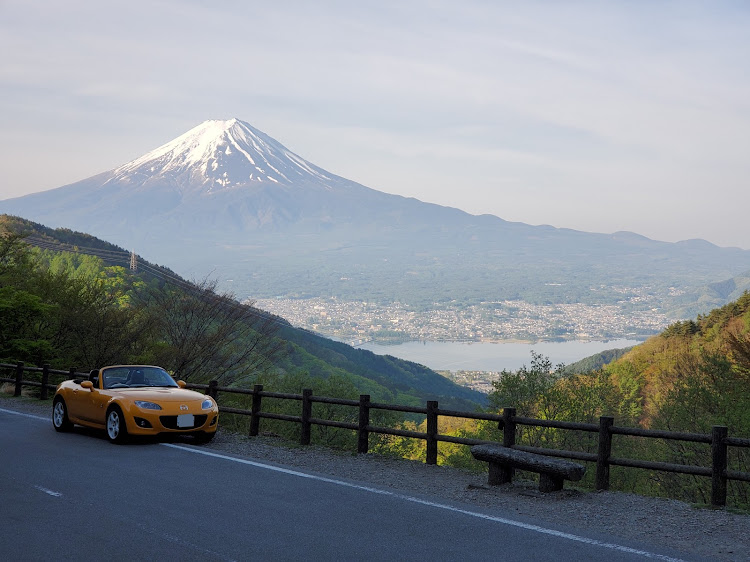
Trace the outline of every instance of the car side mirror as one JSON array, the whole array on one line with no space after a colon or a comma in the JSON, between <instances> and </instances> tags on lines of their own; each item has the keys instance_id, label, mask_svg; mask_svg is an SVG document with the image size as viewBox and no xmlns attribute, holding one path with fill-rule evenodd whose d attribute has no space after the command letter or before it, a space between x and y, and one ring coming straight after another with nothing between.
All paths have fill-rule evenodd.
<instances>
[{"instance_id":1,"label":"car side mirror","mask_svg":"<svg viewBox=\"0 0 750 562\"><path fill-rule=\"evenodd\" d=\"M92 381L85 380L87 381L81 381L81 387L82 387L86 389L93 390L93 388L94 386Z\"/></svg>"},{"instance_id":2,"label":"car side mirror","mask_svg":"<svg viewBox=\"0 0 750 562\"><path fill-rule=\"evenodd\" d=\"M185 381L181 380L178 380L177 383L180 388L186 388L186 384Z\"/></svg>"}]
</instances>

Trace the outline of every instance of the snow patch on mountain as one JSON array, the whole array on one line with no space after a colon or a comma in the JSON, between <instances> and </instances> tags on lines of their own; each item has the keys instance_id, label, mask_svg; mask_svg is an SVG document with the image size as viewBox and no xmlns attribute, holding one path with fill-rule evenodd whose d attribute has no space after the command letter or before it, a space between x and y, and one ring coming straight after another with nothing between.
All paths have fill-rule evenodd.
<instances>
[{"instance_id":1,"label":"snow patch on mountain","mask_svg":"<svg viewBox=\"0 0 750 562\"><path fill-rule=\"evenodd\" d=\"M314 185L332 190L332 175L290 151L279 142L245 122L235 119L225 120L208 120L173 140L114 170L108 182L124 182L137 185L163 180L179 187L181 191L202 191L210 194L218 189L238 188L260 182L270 182L274 184L287 186Z\"/></svg>"}]
</instances>

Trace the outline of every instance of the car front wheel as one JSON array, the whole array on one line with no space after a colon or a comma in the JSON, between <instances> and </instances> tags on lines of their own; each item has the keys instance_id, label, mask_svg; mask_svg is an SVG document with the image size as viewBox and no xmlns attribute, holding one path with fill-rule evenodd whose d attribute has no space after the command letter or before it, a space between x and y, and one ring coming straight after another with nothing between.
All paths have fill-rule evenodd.
<instances>
[{"instance_id":1,"label":"car front wheel","mask_svg":"<svg viewBox=\"0 0 750 562\"><path fill-rule=\"evenodd\" d=\"M63 399L57 396L53 403L53 410L52 417L53 425L56 431L61 432L71 431L73 424L69 421L66 404Z\"/></svg>"},{"instance_id":2,"label":"car front wheel","mask_svg":"<svg viewBox=\"0 0 750 562\"><path fill-rule=\"evenodd\" d=\"M106 418L106 430L108 439L113 443L121 444L127 441L128 435L124 417L120 408L115 405L108 410Z\"/></svg>"}]
</instances>

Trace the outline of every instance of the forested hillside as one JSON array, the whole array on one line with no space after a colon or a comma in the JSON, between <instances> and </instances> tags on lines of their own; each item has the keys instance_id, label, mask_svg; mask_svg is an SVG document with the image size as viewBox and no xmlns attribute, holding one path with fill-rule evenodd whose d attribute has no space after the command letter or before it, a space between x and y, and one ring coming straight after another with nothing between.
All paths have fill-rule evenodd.
<instances>
[{"instance_id":1,"label":"forested hillside","mask_svg":"<svg viewBox=\"0 0 750 562\"><path fill-rule=\"evenodd\" d=\"M750 293L746 292L737 300L696 319L673 324L661 334L646 341L606 368L607 373L617 382L628 381L637 382L642 409L639 421L644 425L692 431L708 431L713 424L729 425L731 431L750 435Z\"/></svg>"},{"instance_id":2,"label":"forested hillside","mask_svg":"<svg viewBox=\"0 0 750 562\"><path fill-rule=\"evenodd\" d=\"M290 391L289 382L315 388L328 379L340 381L350 394L368 393L378 400L422 403L427 399L437 399L449 406L473 409L483 401L484 395L454 384L425 367L390 357L376 356L292 327L284 320L256 308L238 303L231 295L218 292L213 281L188 282L166 268L138 260L137 271L130 271L128 252L91 236L66 229L53 230L15 217L0 216L0 361L22 361L36 365L48 363L61 369L76 366L80 371L115 363L150 363L162 365L183 380L202 383L215 378L225 385L248 386L257 381L273 383Z\"/></svg>"},{"instance_id":3,"label":"forested hillside","mask_svg":"<svg viewBox=\"0 0 750 562\"><path fill-rule=\"evenodd\" d=\"M565 366L565 374L572 374L585 373L600 369L618 359L631 350L632 347L605 350L597 354L590 356Z\"/></svg>"}]
</instances>

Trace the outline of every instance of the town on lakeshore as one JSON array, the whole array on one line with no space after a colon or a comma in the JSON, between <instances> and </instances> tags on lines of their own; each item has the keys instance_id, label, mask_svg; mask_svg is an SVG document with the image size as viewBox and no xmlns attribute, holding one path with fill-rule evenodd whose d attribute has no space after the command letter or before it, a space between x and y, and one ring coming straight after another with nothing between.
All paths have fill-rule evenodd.
<instances>
[{"instance_id":1,"label":"town on lakeshore","mask_svg":"<svg viewBox=\"0 0 750 562\"><path fill-rule=\"evenodd\" d=\"M616 305L591 305L582 303L543 305L532 304L522 301L505 301L463 306L455 305L435 305L433 309L425 310L398 303L387 304L316 297L303 299L284 298L256 299L254 305L284 318L295 326L314 331L328 337L356 345L372 341L376 343L400 343L410 341L459 341L474 342L605 340L625 338L642 338L659 332L669 325L670 321L659 309L646 308L634 309Z\"/></svg>"}]
</instances>

